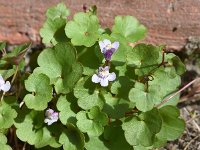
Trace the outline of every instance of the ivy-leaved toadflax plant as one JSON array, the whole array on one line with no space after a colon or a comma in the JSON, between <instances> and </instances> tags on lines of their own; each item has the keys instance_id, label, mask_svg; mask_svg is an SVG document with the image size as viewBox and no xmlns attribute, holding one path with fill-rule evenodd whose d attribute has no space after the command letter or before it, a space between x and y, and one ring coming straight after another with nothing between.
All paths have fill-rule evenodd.
<instances>
[{"instance_id":1,"label":"ivy-leaved toadflax plant","mask_svg":"<svg viewBox=\"0 0 200 150\"><path fill-rule=\"evenodd\" d=\"M47 47L39 52L38 57L30 57L30 64L27 64L23 56L30 47L30 44L24 44L16 47L11 51L7 53L4 41L0 43L0 49L3 54L1 59L0 72L0 86L2 98L0 103L0 145L2 149L10 150L11 146L8 142L7 137L13 137L17 146L34 149L94 150L141 150L156 149L164 146L167 141L172 141L180 137L184 130L185 125L184 121L180 117L179 109L176 106L179 100L179 96L176 96L172 99L164 100L171 94L178 90L181 82L181 75L185 72L185 67L178 57L172 53L166 53L163 45L158 46L142 43L136 45L135 43L145 38L147 31L146 27L140 23L134 16L116 16L112 28L106 30L99 24L99 20L93 7L84 12L79 12L74 15L71 20L69 18L70 12L63 2L56 6L49 8L46 13L46 20L40 30L42 41ZM9 90L11 86L8 80L11 80L12 90ZM27 66L31 71L27 73Z\"/></svg>"}]
</instances>

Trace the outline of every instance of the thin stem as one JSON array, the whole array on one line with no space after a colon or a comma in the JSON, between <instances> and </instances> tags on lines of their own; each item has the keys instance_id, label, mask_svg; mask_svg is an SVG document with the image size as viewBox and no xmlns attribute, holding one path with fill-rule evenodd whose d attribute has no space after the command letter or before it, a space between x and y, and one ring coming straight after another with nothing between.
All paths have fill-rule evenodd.
<instances>
[{"instance_id":1,"label":"thin stem","mask_svg":"<svg viewBox=\"0 0 200 150\"><path fill-rule=\"evenodd\" d=\"M184 149L185 150L189 149L188 148L191 144L193 142L200 137L200 135L198 135L190 141L186 146Z\"/></svg>"},{"instance_id":2,"label":"thin stem","mask_svg":"<svg viewBox=\"0 0 200 150\"><path fill-rule=\"evenodd\" d=\"M12 85L16 77L19 67L17 64L15 72L11 81L11 83Z\"/></svg>"},{"instance_id":3,"label":"thin stem","mask_svg":"<svg viewBox=\"0 0 200 150\"><path fill-rule=\"evenodd\" d=\"M193 80L186 85L182 88L176 92L165 98L161 103L156 106L158 108L159 108L164 104L174 97L178 94L180 93L187 88L197 81L200 80L200 78L197 78Z\"/></svg>"},{"instance_id":4,"label":"thin stem","mask_svg":"<svg viewBox=\"0 0 200 150\"><path fill-rule=\"evenodd\" d=\"M7 54L5 47L4 49L2 49L3 56Z\"/></svg>"},{"instance_id":5,"label":"thin stem","mask_svg":"<svg viewBox=\"0 0 200 150\"><path fill-rule=\"evenodd\" d=\"M1 98L1 102L2 102L5 95L5 93L4 91Z\"/></svg>"}]
</instances>

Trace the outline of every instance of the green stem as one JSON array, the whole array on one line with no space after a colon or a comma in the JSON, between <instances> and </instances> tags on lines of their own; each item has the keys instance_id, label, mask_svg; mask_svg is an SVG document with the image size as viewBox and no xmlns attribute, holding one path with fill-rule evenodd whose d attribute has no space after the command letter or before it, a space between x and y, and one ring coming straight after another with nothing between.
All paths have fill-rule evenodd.
<instances>
[{"instance_id":1,"label":"green stem","mask_svg":"<svg viewBox=\"0 0 200 150\"><path fill-rule=\"evenodd\" d=\"M17 64L15 72L11 81L11 83L12 85L16 77L19 67Z\"/></svg>"}]
</instances>

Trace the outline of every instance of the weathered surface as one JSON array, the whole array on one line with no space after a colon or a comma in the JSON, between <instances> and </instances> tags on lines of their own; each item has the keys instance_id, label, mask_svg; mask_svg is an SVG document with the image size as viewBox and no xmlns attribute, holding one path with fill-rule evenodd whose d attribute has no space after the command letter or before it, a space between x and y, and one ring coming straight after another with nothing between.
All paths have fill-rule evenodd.
<instances>
[{"instance_id":1,"label":"weathered surface","mask_svg":"<svg viewBox=\"0 0 200 150\"><path fill-rule=\"evenodd\" d=\"M88 5L97 5L101 24L103 27L107 26L111 27L113 23L115 15L132 15L137 17L140 21L142 23L147 26L148 30L149 30L147 40L150 43L168 44L168 48L176 49L180 49L185 45L186 41L189 36L200 36L200 0L132 0L66 0L8 0L0 0L0 40L6 40L12 44L17 44L29 41L40 42L39 30L45 18L44 14L47 8L56 4L61 1L64 1L71 11L72 15L78 11L82 11L82 7L85 2Z\"/></svg>"}]
</instances>

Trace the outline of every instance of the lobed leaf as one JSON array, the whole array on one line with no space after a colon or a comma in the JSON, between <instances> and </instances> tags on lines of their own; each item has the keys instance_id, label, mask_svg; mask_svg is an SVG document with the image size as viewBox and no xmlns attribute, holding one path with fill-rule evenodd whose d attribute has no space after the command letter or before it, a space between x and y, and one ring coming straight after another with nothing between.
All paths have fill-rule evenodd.
<instances>
[{"instance_id":1,"label":"lobed leaf","mask_svg":"<svg viewBox=\"0 0 200 150\"><path fill-rule=\"evenodd\" d=\"M123 36L126 40L128 42L135 42L144 38L147 31L146 27L140 24L139 21L135 18L131 16L117 16L116 18L115 16L115 21L114 25L112 29L113 34L118 34L116 35Z\"/></svg>"},{"instance_id":2,"label":"lobed leaf","mask_svg":"<svg viewBox=\"0 0 200 150\"><path fill-rule=\"evenodd\" d=\"M151 109L153 110L143 113L142 113L137 117L127 118L123 124L122 123L122 128L125 132L125 137L128 143L133 146L141 145L146 147L149 146L153 145L154 140L155 138L155 134L159 132L161 128L161 124L162 124L161 118L157 109Z\"/></svg>"},{"instance_id":3,"label":"lobed leaf","mask_svg":"<svg viewBox=\"0 0 200 150\"><path fill-rule=\"evenodd\" d=\"M51 101L52 97L52 88L50 84L49 78L46 75L42 74L34 73L29 76L29 77L25 82L25 88L30 92L32 92L32 94L27 94L24 98L25 104L26 104L28 108L36 110L43 110L48 107L47 106L48 102Z\"/></svg>"},{"instance_id":4,"label":"lobed leaf","mask_svg":"<svg viewBox=\"0 0 200 150\"><path fill-rule=\"evenodd\" d=\"M94 45L99 37L99 35L98 31L100 26L99 27L99 22L97 17L98 16L92 15L88 13L78 12L80 13L75 14L73 18L73 21L69 21L66 25L65 30L65 34L66 32L67 37L71 38L71 43L74 45L79 46L84 45L82 46L90 47Z\"/></svg>"},{"instance_id":5,"label":"lobed leaf","mask_svg":"<svg viewBox=\"0 0 200 150\"><path fill-rule=\"evenodd\" d=\"M104 126L108 123L108 119L107 115L103 112L100 111L99 107L94 107L88 112L82 111L78 112L77 116L76 117L78 121L77 120L77 125L79 129L83 132L88 134L90 136L98 136L102 134L104 130Z\"/></svg>"}]
</instances>

